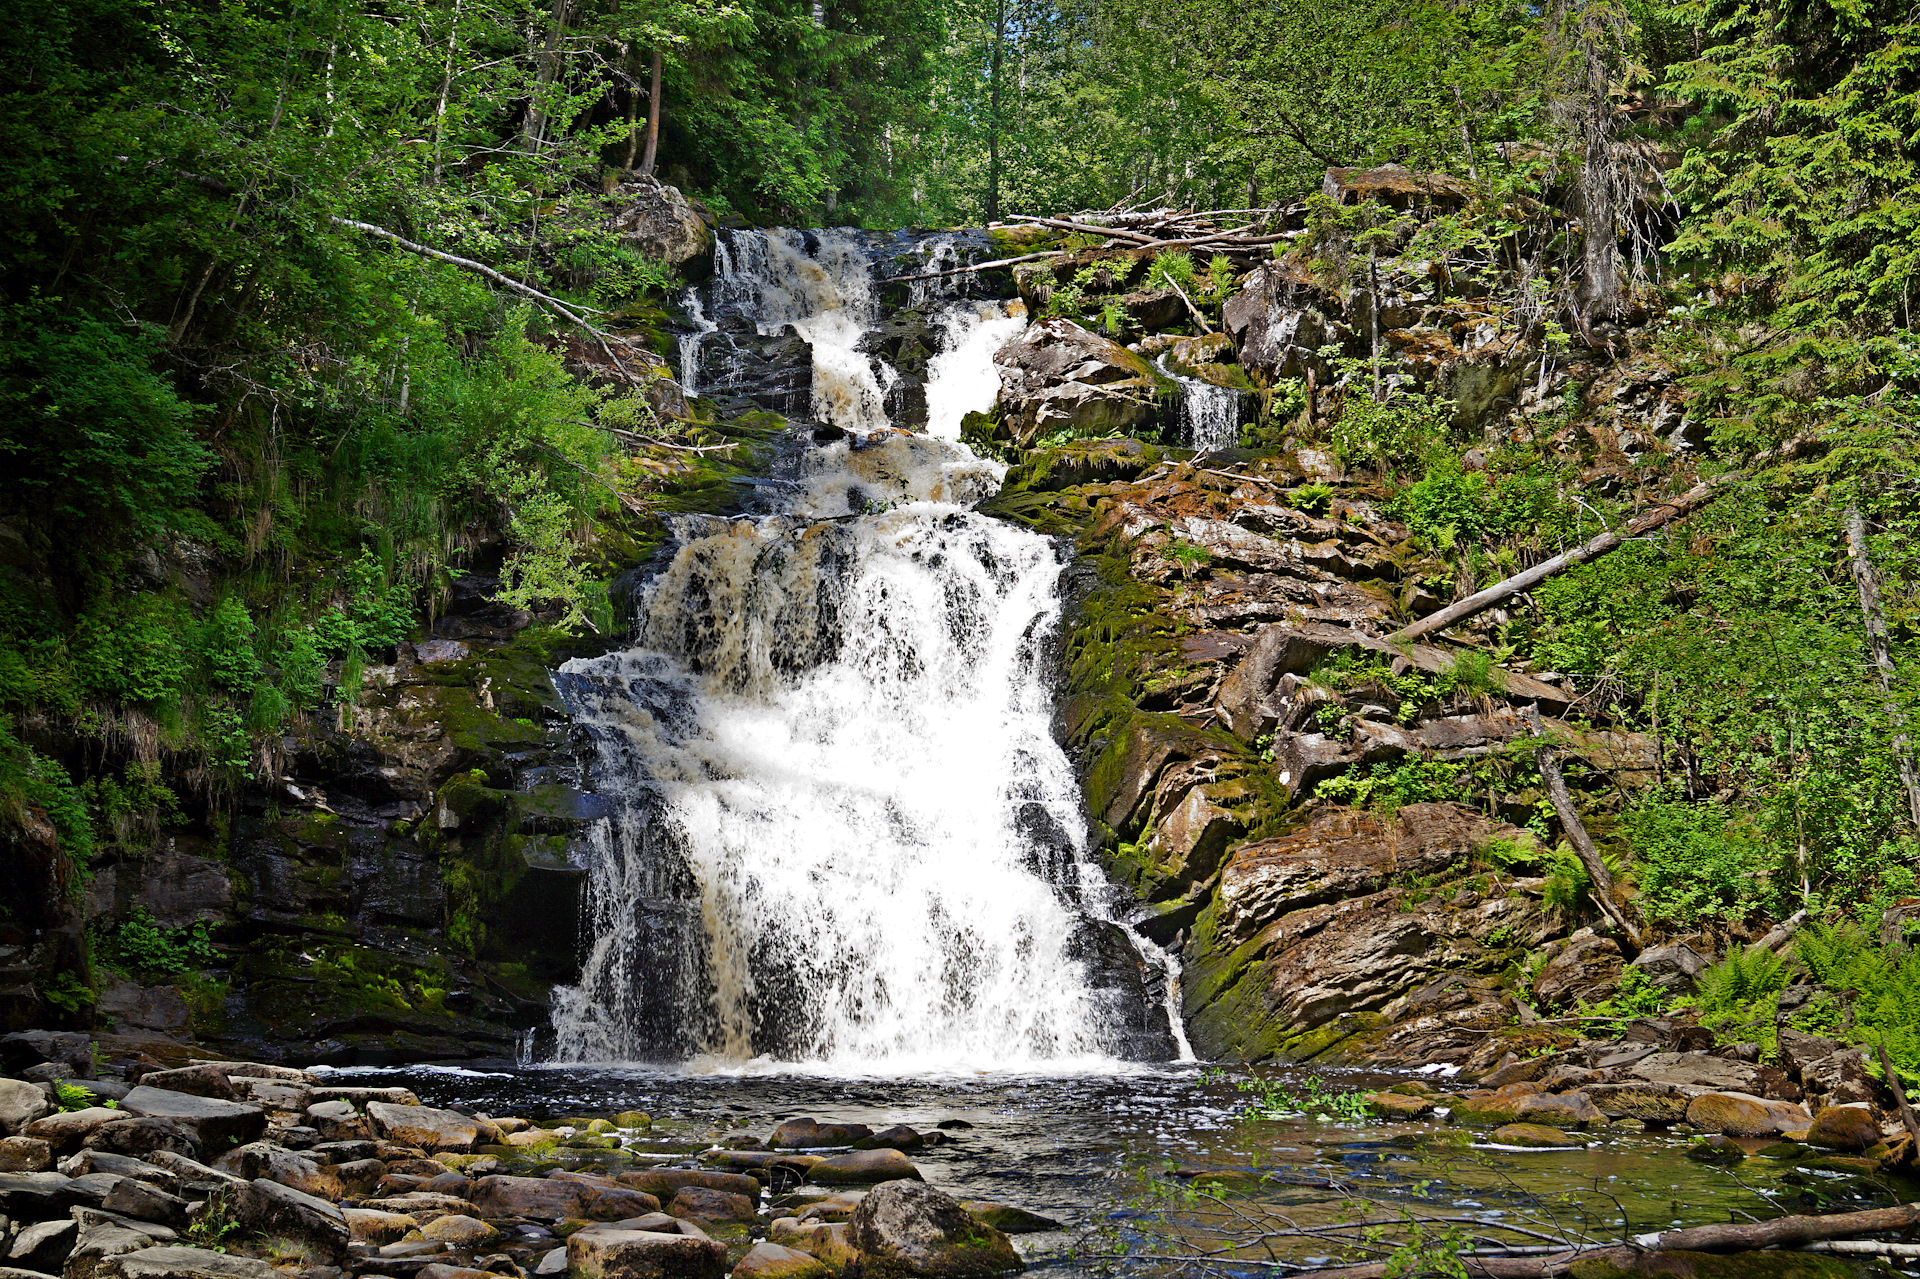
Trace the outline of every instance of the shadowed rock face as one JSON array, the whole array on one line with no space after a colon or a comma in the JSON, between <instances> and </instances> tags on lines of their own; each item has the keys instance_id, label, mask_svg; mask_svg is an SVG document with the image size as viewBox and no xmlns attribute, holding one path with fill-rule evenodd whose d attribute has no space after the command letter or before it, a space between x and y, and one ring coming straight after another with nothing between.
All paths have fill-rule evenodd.
<instances>
[{"instance_id":1,"label":"shadowed rock face","mask_svg":"<svg viewBox=\"0 0 1920 1279\"><path fill-rule=\"evenodd\" d=\"M1098 435L1142 425L1155 417L1156 378L1146 359L1122 346L1065 319L1047 319L1034 324L994 355L1000 374L1000 408L1015 440L1022 445L1058 432Z\"/></svg>"}]
</instances>

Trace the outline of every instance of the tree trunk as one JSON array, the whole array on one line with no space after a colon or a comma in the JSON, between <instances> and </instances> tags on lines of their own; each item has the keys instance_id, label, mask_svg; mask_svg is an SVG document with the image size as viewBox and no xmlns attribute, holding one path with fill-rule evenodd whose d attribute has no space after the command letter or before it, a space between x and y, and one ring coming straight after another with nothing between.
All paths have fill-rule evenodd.
<instances>
[{"instance_id":1,"label":"tree trunk","mask_svg":"<svg viewBox=\"0 0 1920 1279\"><path fill-rule=\"evenodd\" d=\"M526 123L521 140L523 149L536 152L544 142L548 119L547 93L558 76L561 59L560 54L571 0L553 0L547 34L537 65L534 89L528 107Z\"/></svg>"},{"instance_id":2,"label":"tree trunk","mask_svg":"<svg viewBox=\"0 0 1920 1279\"><path fill-rule=\"evenodd\" d=\"M663 69L663 60L660 48L656 45L652 51L648 111L645 148L639 172L643 176L652 177L657 161Z\"/></svg>"},{"instance_id":3,"label":"tree trunk","mask_svg":"<svg viewBox=\"0 0 1920 1279\"><path fill-rule=\"evenodd\" d=\"M1613 898L1614 882L1578 813L1566 784L1553 748L1543 740L1535 749L1535 758L1550 800L1568 841L1587 873L1592 885L1592 895L1601 909L1621 930L1637 955L1642 945L1639 931L1626 917ZM1530 705L1526 709L1526 717L1535 734L1544 733L1537 707Z\"/></svg>"},{"instance_id":4,"label":"tree trunk","mask_svg":"<svg viewBox=\"0 0 1920 1279\"><path fill-rule=\"evenodd\" d=\"M1896 667L1891 654L1887 625L1881 602L1880 576L1869 554L1865 522L1856 504L1850 504L1845 512L1846 535L1853 576L1856 582L1868 645L1881 689L1886 698L1885 707L1894 731L1893 747L1900 777L1907 797L1909 818L1920 834L1920 775L1917 771L1909 738L1905 731L1905 718L1893 697L1893 683Z\"/></svg>"},{"instance_id":5,"label":"tree trunk","mask_svg":"<svg viewBox=\"0 0 1920 1279\"><path fill-rule=\"evenodd\" d=\"M1700 483L1682 495L1659 504L1631 521L1622 531L1601 533L1586 543L1503 580L1406 627L1388 637L1390 643L1400 644L1440 631L1470 617L1565 570L1603 555L1623 544L1706 505L1765 463L1794 457L1805 442L1798 437L1775 450L1758 455L1747 471L1734 472Z\"/></svg>"},{"instance_id":6,"label":"tree trunk","mask_svg":"<svg viewBox=\"0 0 1920 1279\"><path fill-rule=\"evenodd\" d=\"M1000 158L1003 57L1003 49L1007 26L1007 0L996 0L994 30L990 51L990 67L988 129L989 164L988 169L988 187L984 220L990 223L999 220L1001 215L1000 202L1001 163Z\"/></svg>"},{"instance_id":7,"label":"tree trunk","mask_svg":"<svg viewBox=\"0 0 1920 1279\"><path fill-rule=\"evenodd\" d=\"M639 105L642 95L638 74L636 52L630 46L624 53L630 85L626 115L627 139L623 162L620 167L624 171L633 171L638 154L640 143Z\"/></svg>"},{"instance_id":8,"label":"tree trunk","mask_svg":"<svg viewBox=\"0 0 1920 1279\"><path fill-rule=\"evenodd\" d=\"M434 159L431 184L438 185L442 179L445 118L447 111L463 0L455 0L449 23L449 36L443 60L443 71L436 102L433 149Z\"/></svg>"}]
</instances>

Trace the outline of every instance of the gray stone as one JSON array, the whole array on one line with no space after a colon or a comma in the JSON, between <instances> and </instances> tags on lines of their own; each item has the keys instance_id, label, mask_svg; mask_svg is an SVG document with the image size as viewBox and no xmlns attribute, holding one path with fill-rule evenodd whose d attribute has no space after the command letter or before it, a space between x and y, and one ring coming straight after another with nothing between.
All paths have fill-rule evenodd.
<instances>
[{"instance_id":1,"label":"gray stone","mask_svg":"<svg viewBox=\"0 0 1920 1279\"><path fill-rule=\"evenodd\" d=\"M1632 961L1630 966L1641 970L1644 976L1661 989L1678 994L1693 993L1697 976L1712 962L1682 942L1646 949Z\"/></svg>"},{"instance_id":2,"label":"gray stone","mask_svg":"<svg viewBox=\"0 0 1920 1279\"><path fill-rule=\"evenodd\" d=\"M999 374L1001 415L1021 445L1065 430L1092 435L1140 427L1154 416L1158 383L1151 367L1143 357L1068 320L1059 318L1036 321L993 356Z\"/></svg>"},{"instance_id":3,"label":"gray stone","mask_svg":"<svg viewBox=\"0 0 1920 1279\"><path fill-rule=\"evenodd\" d=\"M622 243L649 258L678 266L698 262L713 252L714 220L675 187L635 174L628 174L608 193L621 205L607 225Z\"/></svg>"},{"instance_id":4,"label":"gray stone","mask_svg":"<svg viewBox=\"0 0 1920 1279\"><path fill-rule=\"evenodd\" d=\"M338 1264L346 1255L350 1239L350 1230L341 1209L325 1200L266 1179L257 1179L240 1191L235 1202L235 1218L244 1229L267 1235L286 1237L309 1245L332 1264Z\"/></svg>"},{"instance_id":5,"label":"gray stone","mask_svg":"<svg viewBox=\"0 0 1920 1279\"><path fill-rule=\"evenodd\" d=\"M215 1169L249 1182L264 1178L319 1197L338 1197L340 1184L336 1172L324 1170L316 1161L268 1142L251 1142L223 1155L214 1162Z\"/></svg>"},{"instance_id":6,"label":"gray stone","mask_svg":"<svg viewBox=\"0 0 1920 1279\"><path fill-rule=\"evenodd\" d=\"M732 1271L732 1279L825 1279L831 1272L827 1264L809 1254L780 1244L764 1241L758 1243L745 1254Z\"/></svg>"},{"instance_id":7,"label":"gray stone","mask_svg":"<svg viewBox=\"0 0 1920 1279\"><path fill-rule=\"evenodd\" d=\"M920 1172L904 1154L891 1148L851 1152L825 1159L809 1169L809 1179L820 1185L874 1184L904 1179L922 1180Z\"/></svg>"},{"instance_id":8,"label":"gray stone","mask_svg":"<svg viewBox=\"0 0 1920 1279\"><path fill-rule=\"evenodd\" d=\"M100 1204L102 1210L146 1221L150 1221L183 1231L188 1225L188 1205L186 1200L150 1184L128 1177L121 1177Z\"/></svg>"},{"instance_id":9,"label":"gray stone","mask_svg":"<svg viewBox=\"0 0 1920 1279\"><path fill-rule=\"evenodd\" d=\"M96 1279L283 1279L279 1272L263 1261L191 1247L163 1246L147 1248L104 1258L95 1272Z\"/></svg>"},{"instance_id":10,"label":"gray stone","mask_svg":"<svg viewBox=\"0 0 1920 1279\"><path fill-rule=\"evenodd\" d=\"M115 1153L84 1149L62 1162L59 1171L73 1178L93 1173L102 1173L132 1178L170 1190L179 1180L178 1175L153 1163L130 1156Z\"/></svg>"},{"instance_id":11,"label":"gray stone","mask_svg":"<svg viewBox=\"0 0 1920 1279\"><path fill-rule=\"evenodd\" d=\"M892 1181L875 1187L863 1200L847 1224L848 1239L861 1255L863 1279L890 1279L895 1276L938 1276L944 1279L1002 1274L1026 1268L1005 1234L971 1216L958 1201L919 1181Z\"/></svg>"},{"instance_id":12,"label":"gray stone","mask_svg":"<svg viewBox=\"0 0 1920 1279\"><path fill-rule=\"evenodd\" d=\"M116 1223L101 1222L97 1224L83 1226L73 1249L62 1268L62 1279L94 1279L100 1267L110 1258L155 1246L155 1240L143 1231Z\"/></svg>"},{"instance_id":13,"label":"gray stone","mask_svg":"<svg viewBox=\"0 0 1920 1279\"><path fill-rule=\"evenodd\" d=\"M39 1085L16 1079L0 1079L0 1136L20 1135L29 1124L53 1112L55 1105Z\"/></svg>"},{"instance_id":14,"label":"gray stone","mask_svg":"<svg viewBox=\"0 0 1920 1279\"><path fill-rule=\"evenodd\" d=\"M110 985L101 993L96 1009L107 1024L122 1033L145 1032L176 1034L188 1030L191 1023L190 1009L183 991L175 985L148 987L131 981L120 981Z\"/></svg>"},{"instance_id":15,"label":"gray stone","mask_svg":"<svg viewBox=\"0 0 1920 1279\"><path fill-rule=\"evenodd\" d=\"M210 1153L223 1151L261 1136L267 1127L267 1117L262 1107L246 1103L232 1102L143 1086L130 1091L121 1104L124 1109L135 1115L172 1120L194 1132L202 1150Z\"/></svg>"},{"instance_id":16,"label":"gray stone","mask_svg":"<svg viewBox=\"0 0 1920 1279\"><path fill-rule=\"evenodd\" d=\"M428 1151L470 1151L478 1140L480 1131L474 1120L458 1112L416 1105L403 1105L371 1100L366 1106L366 1114L377 1135L401 1144L415 1146Z\"/></svg>"},{"instance_id":17,"label":"gray stone","mask_svg":"<svg viewBox=\"0 0 1920 1279\"><path fill-rule=\"evenodd\" d=\"M153 1162L153 1157L163 1151L193 1158L201 1152L201 1140L196 1132L177 1120L155 1116L139 1116L104 1125L94 1130L83 1143L86 1148L136 1156Z\"/></svg>"},{"instance_id":18,"label":"gray stone","mask_svg":"<svg viewBox=\"0 0 1920 1279\"><path fill-rule=\"evenodd\" d=\"M40 1222L25 1226L15 1238L7 1254L8 1260L21 1268L57 1274L73 1250L80 1233L78 1223L68 1219Z\"/></svg>"},{"instance_id":19,"label":"gray stone","mask_svg":"<svg viewBox=\"0 0 1920 1279\"><path fill-rule=\"evenodd\" d=\"M309 1103L305 1112L308 1123L328 1142L355 1141L371 1136L368 1126L350 1101L340 1099Z\"/></svg>"},{"instance_id":20,"label":"gray stone","mask_svg":"<svg viewBox=\"0 0 1920 1279\"><path fill-rule=\"evenodd\" d=\"M51 1145L43 1140L22 1136L0 1138L0 1172L42 1172L53 1168L54 1156Z\"/></svg>"},{"instance_id":21,"label":"gray stone","mask_svg":"<svg viewBox=\"0 0 1920 1279\"><path fill-rule=\"evenodd\" d=\"M49 1114L27 1125L23 1135L46 1141L57 1154L64 1155L77 1151L85 1139L96 1129L106 1124L125 1120L129 1116L121 1110L98 1107L89 1107L81 1110Z\"/></svg>"},{"instance_id":22,"label":"gray stone","mask_svg":"<svg viewBox=\"0 0 1920 1279\"><path fill-rule=\"evenodd\" d=\"M85 1195L73 1189L73 1180L57 1172L0 1174L0 1212L14 1220L41 1220L64 1215L69 1206L84 1201Z\"/></svg>"},{"instance_id":23,"label":"gray stone","mask_svg":"<svg viewBox=\"0 0 1920 1279\"><path fill-rule=\"evenodd\" d=\"M575 1232L567 1241L568 1271L576 1279L717 1279L726 1272L726 1246L699 1233L653 1231L596 1227Z\"/></svg>"}]
</instances>

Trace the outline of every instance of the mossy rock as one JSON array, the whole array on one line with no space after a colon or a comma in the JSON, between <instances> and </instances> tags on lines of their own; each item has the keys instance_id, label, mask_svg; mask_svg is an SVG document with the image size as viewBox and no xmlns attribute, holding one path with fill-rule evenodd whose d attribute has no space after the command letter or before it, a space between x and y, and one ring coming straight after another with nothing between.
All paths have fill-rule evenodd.
<instances>
[{"instance_id":1,"label":"mossy rock","mask_svg":"<svg viewBox=\"0 0 1920 1279\"><path fill-rule=\"evenodd\" d=\"M652 1117L644 1112L632 1111L627 1111L612 1116L612 1123L622 1129L631 1130L646 1130L651 1129L653 1122Z\"/></svg>"}]
</instances>

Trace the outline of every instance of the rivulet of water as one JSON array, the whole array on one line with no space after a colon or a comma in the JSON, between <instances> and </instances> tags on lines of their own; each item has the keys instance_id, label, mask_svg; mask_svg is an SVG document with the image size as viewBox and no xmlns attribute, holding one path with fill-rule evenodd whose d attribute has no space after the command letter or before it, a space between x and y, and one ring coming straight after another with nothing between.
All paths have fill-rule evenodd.
<instances>
[{"instance_id":1,"label":"rivulet of water","mask_svg":"<svg viewBox=\"0 0 1920 1279\"><path fill-rule=\"evenodd\" d=\"M1180 440L1189 447L1203 451L1215 451L1232 448L1237 445L1241 420L1241 392L1200 379L1182 375L1169 368L1163 358L1158 365L1178 383L1178 432Z\"/></svg>"},{"instance_id":2,"label":"rivulet of water","mask_svg":"<svg viewBox=\"0 0 1920 1279\"><path fill-rule=\"evenodd\" d=\"M927 434L945 440L958 440L964 415L992 406L998 390L998 373L993 361L994 354L1027 325L1026 307L1019 301L974 300L952 301L938 312L937 321L943 335L943 349L929 362Z\"/></svg>"}]
</instances>

